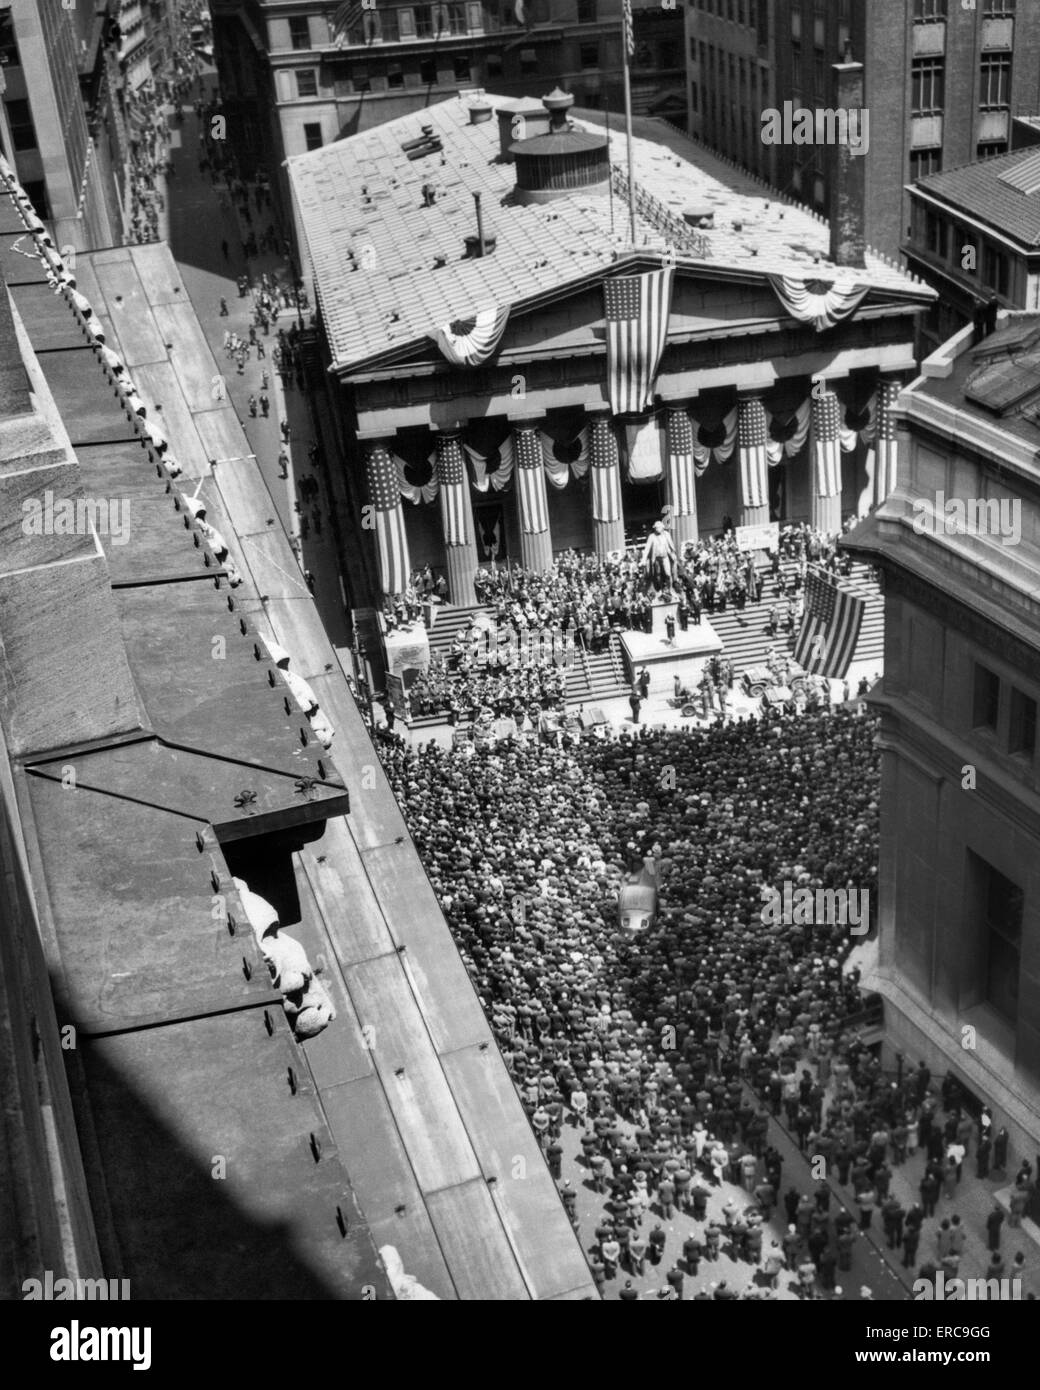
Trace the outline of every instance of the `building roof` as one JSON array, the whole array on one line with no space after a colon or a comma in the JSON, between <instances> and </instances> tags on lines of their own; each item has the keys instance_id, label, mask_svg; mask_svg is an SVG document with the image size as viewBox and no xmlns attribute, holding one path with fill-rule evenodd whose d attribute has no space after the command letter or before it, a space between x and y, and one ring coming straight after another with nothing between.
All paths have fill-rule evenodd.
<instances>
[{"instance_id":1,"label":"building roof","mask_svg":"<svg viewBox=\"0 0 1040 1390\"><path fill-rule=\"evenodd\" d=\"M1029 248L1040 246L1040 149L1029 148L1006 155L996 156L922 178L915 186L923 192L963 212Z\"/></svg>"},{"instance_id":2,"label":"building roof","mask_svg":"<svg viewBox=\"0 0 1040 1390\"><path fill-rule=\"evenodd\" d=\"M343 370L422 340L444 324L494 306L518 306L601 274L632 246L628 243L628 210L619 193L580 191L544 204L522 205L513 198L516 169L500 159L499 122L469 123L470 92L287 161L334 366ZM788 202L762 182L701 148L661 119L636 118L634 152L638 247L661 252L677 242L677 230L695 236L681 219L688 207L715 212L714 228L704 233L709 266L810 279L842 274L829 261L829 226L813 212ZM850 279L901 292L918 288L920 283L884 259L869 254L865 270L843 272ZM464 238L475 232L474 191L482 194L484 214L495 227L497 250L485 258L464 260ZM625 180L625 141L618 130L610 130L610 155L619 189ZM401 145L421 139L427 126L442 149L411 161ZM481 95L480 101L501 110L530 110L540 103ZM601 113L570 113L578 129L599 133L605 124ZM425 184L436 189L435 203L424 206Z\"/></svg>"}]
</instances>

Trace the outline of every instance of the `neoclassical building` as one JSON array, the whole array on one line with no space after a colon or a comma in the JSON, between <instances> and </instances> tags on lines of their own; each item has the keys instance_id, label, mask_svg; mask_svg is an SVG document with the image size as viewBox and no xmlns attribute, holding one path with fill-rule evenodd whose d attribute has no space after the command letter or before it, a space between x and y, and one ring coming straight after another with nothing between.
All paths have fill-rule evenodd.
<instances>
[{"instance_id":1,"label":"neoclassical building","mask_svg":"<svg viewBox=\"0 0 1040 1390\"><path fill-rule=\"evenodd\" d=\"M732 166L700 150L661 120L637 119L630 204L624 138L595 112L574 120L564 93L536 101L509 101L488 95L451 100L288 162L299 232L316 290L332 399L357 524L368 545L373 591L396 592L414 566L427 563L446 572L452 603L471 604L477 566L510 561L542 569L569 546L608 554L639 538L663 513L679 542L734 525L803 518L829 530L885 497L893 482L892 404L913 366L914 319L935 299L934 292L861 244L862 175L844 150L835 158L841 215L829 224Z\"/></svg>"}]
</instances>

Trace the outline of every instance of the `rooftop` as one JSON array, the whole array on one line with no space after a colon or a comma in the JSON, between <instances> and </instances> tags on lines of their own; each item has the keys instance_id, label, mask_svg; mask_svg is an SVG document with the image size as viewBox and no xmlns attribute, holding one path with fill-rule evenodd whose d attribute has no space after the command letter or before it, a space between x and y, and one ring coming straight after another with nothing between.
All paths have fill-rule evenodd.
<instances>
[{"instance_id":1,"label":"rooftop","mask_svg":"<svg viewBox=\"0 0 1040 1390\"><path fill-rule=\"evenodd\" d=\"M628 239L628 209L620 194L580 190L545 204L523 205L514 198L516 167L501 160L499 124L493 119L471 125L468 113L475 97L470 92L287 161L335 368L350 369L390 350L417 345L441 325L505 303L517 308L599 276L632 249ZM638 248L659 252L676 245L678 232L705 238L701 255L679 252L679 263L742 271L761 281L769 274L848 281L899 291L919 289L919 282L884 259L868 253L865 270L841 270L829 262L829 230L825 221L698 145L661 120L642 116L633 121ZM465 260L465 236L475 233L474 192L481 192L484 213L498 240L494 253ZM625 143L621 131L610 129L610 157L619 189L625 181ZM512 111L539 109L540 101L480 95L480 103ZM599 134L605 126L602 112L570 112L576 129ZM411 160L402 145L422 140L425 126L441 149ZM714 213L714 227L698 235L681 219L688 210ZM427 206L423 185L433 186L435 200Z\"/></svg>"},{"instance_id":2,"label":"rooftop","mask_svg":"<svg viewBox=\"0 0 1040 1390\"><path fill-rule=\"evenodd\" d=\"M985 223L1028 248L1040 247L1040 150L1032 148L978 161L922 178L915 186L928 195Z\"/></svg>"}]
</instances>

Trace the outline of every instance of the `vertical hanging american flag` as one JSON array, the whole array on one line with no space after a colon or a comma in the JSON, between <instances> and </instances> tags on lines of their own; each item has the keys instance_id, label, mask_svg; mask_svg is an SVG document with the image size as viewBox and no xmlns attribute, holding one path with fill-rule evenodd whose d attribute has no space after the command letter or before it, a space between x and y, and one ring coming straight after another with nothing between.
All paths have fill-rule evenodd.
<instances>
[{"instance_id":1,"label":"vertical hanging american flag","mask_svg":"<svg viewBox=\"0 0 1040 1390\"><path fill-rule=\"evenodd\" d=\"M885 380L881 382L878 392L875 449L875 503L879 505L895 488L897 481L898 447L895 424L895 407L901 388L898 382Z\"/></svg>"},{"instance_id":2,"label":"vertical hanging american flag","mask_svg":"<svg viewBox=\"0 0 1040 1390\"><path fill-rule=\"evenodd\" d=\"M410 566L403 511L400 502L400 487L397 467L388 450L381 443L370 447L367 458L367 477L369 494L373 505L380 574L385 594L403 593L408 583Z\"/></svg>"},{"instance_id":3,"label":"vertical hanging american flag","mask_svg":"<svg viewBox=\"0 0 1040 1390\"><path fill-rule=\"evenodd\" d=\"M669 475L671 482L671 504L674 514L682 516L696 515L695 465L693 433L690 418L685 410L673 410L669 412L667 424L669 463Z\"/></svg>"},{"instance_id":4,"label":"vertical hanging american flag","mask_svg":"<svg viewBox=\"0 0 1040 1390\"><path fill-rule=\"evenodd\" d=\"M549 525L542 449L537 430L523 427L515 432L515 454L517 470L517 483L521 529L526 534L540 534L546 531Z\"/></svg>"},{"instance_id":5,"label":"vertical hanging american flag","mask_svg":"<svg viewBox=\"0 0 1040 1390\"><path fill-rule=\"evenodd\" d=\"M613 414L640 413L650 406L652 389L667 337L673 270L668 268L629 277L614 277L604 281L608 390L608 397Z\"/></svg>"},{"instance_id":6,"label":"vertical hanging american flag","mask_svg":"<svg viewBox=\"0 0 1040 1390\"><path fill-rule=\"evenodd\" d=\"M440 486L441 513L446 544L458 546L467 544L470 539L467 517L468 508L467 481L464 459L460 443L456 436L439 438L437 446L437 473Z\"/></svg>"},{"instance_id":7,"label":"vertical hanging american flag","mask_svg":"<svg viewBox=\"0 0 1040 1390\"><path fill-rule=\"evenodd\" d=\"M815 462L815 483L817 495L821 497L840 496L842 487L840 434L841 426L841 408L837 396L832 392L826 391L822 397L813 397L812 408L813 451Z\"/></svg>"},{"instance_id":8,"label":"vertical hanging american flag","mask_svg":"<svg viewBox=\"0 0 1040 1390\"><path fill-rule=\"evenodd\" d=\"M334 40L340 36L344 35L361 23L364 13L364 8L359 0L345 0L337 8L333 15L331 22L332 36Z\"/></svg>"},{"instance_id":9,"label":"vertical hanging american flag","mask_svg":"<svg viewBox=\"0 0 1040 1390\"><path fill-rule=\"evenodd\" d=\"M810 569L806 577L804 614L794 649L794 660L804 669L812 673L838 679L844 678L854 657L865 607L863 600L841 589L816 569Z\"/></svg>"},{"instance_id":10,"label":"vertical hanging american flag","mask_svg":"<svg viewBox=\"0 0 1040 1390\"><path fill-rule=\"evenodd\" d=\"M741 478L741 493L742 503L745 508L760 508L768 505L767 461L767 420L763 403L757 398L741 400L739 407L738 434L738 444Z\"/></svg>"},{"instance_id":11,"label":"vertical hanging american flag","mask_svg":"<svg viewBox=\"0 0 1040 1390\"><path fill-rule=\"evenodd\" d=\"M616 522L621 518L622 512L618 445L608 420L600 418L593 421L590 441L593 519L598 522Z\"/></svg>"}]
</instances>

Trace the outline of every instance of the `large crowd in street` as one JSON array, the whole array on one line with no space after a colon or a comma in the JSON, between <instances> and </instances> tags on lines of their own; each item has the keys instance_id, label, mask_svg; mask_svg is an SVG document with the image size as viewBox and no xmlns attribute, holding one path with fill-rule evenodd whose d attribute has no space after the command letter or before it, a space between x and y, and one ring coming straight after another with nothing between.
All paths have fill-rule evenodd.
<instances>
[{"instance_id":1,"label":"large crowd in street","mask_svg":"<svg viewBox=\"0 0 1040 1390\"><path fill-rule=\"evenodd\" d=\"M987 1111L972 1116L952 1077L937 1092L923 1064L894 1078L859 1040L854 1020L864 1006L857 971L844 968L854 941L841 923L763 924L763 892L780 884L872 892L876 877L879 781L874 720L853 702L824 713L750 720L693 732L641 731L565 748L516 742L482 754L469 747L408 749L390 734L381 740L385 766L553 1174L559 1179L568 1145L603 1206L598 1226L579 1231L598 1284L626 1300L640 1296L634 1281L660 1265L659 1297L682 1297L685 1280L696 1280L697 1298L775 1298L781 1281L802 1298L832 1298L874 1218L900 1263L924 1276L958 1270L964 1242L953 1200L969 1160L980 1177L1009 1162L1007 1133ZM641 866L660 887L658 917L644 933L631 937L618 924L618 895L629 872ZM846 1192L839 1203L825 1180L800 1191L769 1138L772 1115ZM892 1174L920 1148L929 1157L918 1202L905 1207L891 1193ZM742 1280L705 1280L721 1250L747 1269ZM726 1180L747 1194L710 1216L712 1194ZM1019 1222L1035 1176L1025 1162L1015 1174ZM1005 1267L995 1215L990 1269L960 1272L993 1276ZM681 1247L664 1229L678 1210L692 1219ZM575 1223L578 1193L567 1179L561 1193Z\"/></svg>"}]
</instances>

